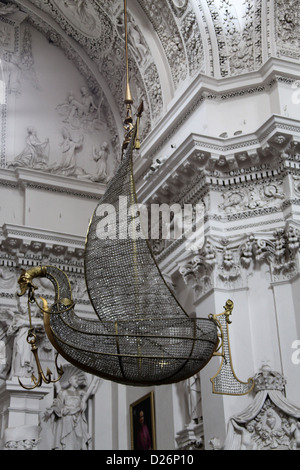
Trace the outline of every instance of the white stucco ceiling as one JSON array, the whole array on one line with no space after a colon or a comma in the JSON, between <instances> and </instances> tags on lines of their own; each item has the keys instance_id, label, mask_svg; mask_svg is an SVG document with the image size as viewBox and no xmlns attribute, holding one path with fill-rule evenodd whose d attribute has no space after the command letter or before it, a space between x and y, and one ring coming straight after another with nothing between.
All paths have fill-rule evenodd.
<instances>
[{"instance_id":1,"label":"white stucco ceiling","mask_svg":"<svg viewBox=\"0 0 300 470\"><path fill-rule=\"evenodd\" d=\"M170 103L200 74L219 79L251 72L259 69L270 56L275 54L276 33L274 27L283 27L282 43L286 38L287 31L296 29L295 16L291 15L298 3L294 0L284 3L280 0L128 0L130 77L133 96L136 108L142 98L145 104L145 133L149 132L166 112ZM86 77L92 92L104 92L116 121L121 123L124 109L125 62L123 0L8 0L1 2L3 15L6 9L16 6L18 10L27 15L26 19L47 37L50 42L63 50L65 54L75 62L77 66Z\"/></svg>"}]
</instances>

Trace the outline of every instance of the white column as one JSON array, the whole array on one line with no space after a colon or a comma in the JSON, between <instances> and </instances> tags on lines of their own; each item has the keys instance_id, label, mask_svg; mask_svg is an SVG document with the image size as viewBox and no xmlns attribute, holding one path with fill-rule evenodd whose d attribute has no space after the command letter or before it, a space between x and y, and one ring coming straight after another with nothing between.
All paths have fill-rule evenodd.
<instances>
[{"instance_id":1,"label":"white column","mask_svg":"<svg viewBox=\"0 0 300 470\"><path fill-rule=\"evenodd\" d=\"M227 290L214 288L207 297L201 299L201 304L197 309L197 316L206 317L210 314L218 313L222 313L227 300L231 299L234 303L234 307L231 319L232 323L229 326L229 335L233 369L238 379L242 382L247 382L249 378L254 376L253 356L250 321L247 302L245 302L245 296L247 296L247 289ZM222 444L226 436L228 420L233 415L239 412L246 407L250 399L248 395L238 396L219 395L212 392L212 384L210 380L218 371L221 360L217 357L213 357L201 372L200 372L205 446L206 451L211 449L210 441L217 438Z\"/></svg>"},{"instance_id":2,"label":"white column","mask_svg":"<svg viewBox=\"0 0 300 470\"><path fill-rule=\"evenodd\" d=\"M2 403L1 422L1 448L24 449L38 449L38 443L40 431L39 420L40 422L41 401L52 389L51 385L46 385L30 390L26 390L20 386L16 377L11 380L8 380L1 385L0 390L0 402ZM31 380L22 378L24 385L28 387L32 386Z\"/></svg>"},{"instance_id":3,"label":"white column","mask_svg":"<svg viewBox=\"0 0 300 470\"><path fill-rule=\"evenodd\" d=\"M292 359L293 349L292 347L295 341L300 339L300 335L299 328L297 332L297 321L296 317L299 306L294 304L293 291L293 287L292 283L285 281L272 283L276 311L278 338L282 369L282 374L286 381L286 395L288 399L296 404L300 403L299 391L300 387L300 365L294 363ZM295 282L299 285L299 280Z\"/></svg>"}]
</instances>

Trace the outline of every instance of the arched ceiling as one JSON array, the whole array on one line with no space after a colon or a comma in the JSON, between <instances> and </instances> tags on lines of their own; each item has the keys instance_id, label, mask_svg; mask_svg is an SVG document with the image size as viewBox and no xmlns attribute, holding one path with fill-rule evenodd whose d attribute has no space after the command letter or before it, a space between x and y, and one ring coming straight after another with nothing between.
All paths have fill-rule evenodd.
<instances>
[{"instance_id":1,"label":"arched ceiling","mask_svg":"<svg viewBox=\"0 0 300 470\"><path fill-rule=\"evenodd\" d=\"M133 97L136 107L142 98L145 106L143 131L146 135L163 116L172 100L198 73L219 79L259 69L271 55L281 54L295 58L299 36L299 24L293 13L297 6L295 0L204 0L128 0L130 78ZM0 2L1 15L26 14L26 20L45 35L50 42L64 51L86 78L90 88L99 97L103 94L118 126L122 127L125 78L123 0L13 0ZM278 50L273 49L277 40ZM276 31L269 24L275 25Z\"/></svg>"}]
</instances>

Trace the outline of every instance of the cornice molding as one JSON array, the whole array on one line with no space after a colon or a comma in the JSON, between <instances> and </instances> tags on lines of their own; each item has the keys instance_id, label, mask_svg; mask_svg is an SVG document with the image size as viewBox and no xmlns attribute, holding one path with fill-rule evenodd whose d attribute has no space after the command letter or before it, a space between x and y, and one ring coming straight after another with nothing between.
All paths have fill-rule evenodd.
<instances>
[{"instance_id":1,"label":"cornice molding","mask_svg":"<svg viewBox=\"0 0 300 470\"><path fill-rule=\"evenodd\" d=\"M218 79L200 74L195 77L184 89L179 90L170 104L167 112L145 139L141 151L142 157L151 160L158 151L196 109L206 100L217 99L223 101L231 99L237 96L253 95L268 91L273 87L275 83L281 80L292 83L299 79L300 73L300 65L288 59L284 60L276 58L270 58L261 68L259 71L251 72L240 75Z\"/></svg>"},{"instance_id":2,"label":"cornice molding","mask_svg":"<svg viewBox=\"0 0 300 470\"><path fill-rule=\"evenodd\" d=\"M233 184L247 182L252 179L251 174L255 175L256 180L262 177L274 177L288 170L298 171L300 167L299 162L287 160L278 165L278 158L290 147L289 152L299 152L300 136L300 121L277 115L273 115L253 133L240 135L225 139L192 133L185 139L179 147L174 150L171 156L156 169L149 177L144 174L144 180L137 183L139 200L144 202L153 198L164 187L174 185L174 175L178 175L177 180L186 188L192 188L205 178L209 183L218 186L229 186ZM244 155L247 160L247 164L237 163L237 157ZM220 157L224 158L225 166L219 166ZM177 183L176 193L181 192Z\"/></svg>"},{"instance_id":3,"label":"cornice molding","mask_svg":"<svg viewBox=\"0 0 300 470\"><path fill-rule=\"evenodd\" d=\"M101 183L97 183L89 182L75 178L67 177L25 168L17 168L14 170L4 169L0 169L0 186L6 186L37 189L43 191L48 191L56 193L65 194L76 197L99 200L105 191L106 185Z\"/></svg>"},{"instance_id":4,"label":"cornice molding","mask_svg":"<svg viewBox=\"0 0 300 470\"><path fill-rule=\"evenodd\" d=\"M83 249L85 244L85 239L86 238L70 234L56 232L32 227L28 227L19 225L8 224L4 224L0 229L0 240L15 239L24 242L29 243L33 240L36 242L55 245L60 245L68 247L72 246L79 249Z\"/></svg>"}]
</instances>

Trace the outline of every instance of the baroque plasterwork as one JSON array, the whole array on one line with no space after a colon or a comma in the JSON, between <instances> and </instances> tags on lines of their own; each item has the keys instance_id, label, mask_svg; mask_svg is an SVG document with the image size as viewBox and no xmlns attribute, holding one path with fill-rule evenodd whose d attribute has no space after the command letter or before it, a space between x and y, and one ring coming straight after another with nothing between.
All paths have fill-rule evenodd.
<instances>
[{"instance_id":1,"label":"baroque plasterwork","mask_svg":"<svg viewBox=\"0 0 300 470\"><path fill-rule=\"evenodd\" d=\"M122 8L117 5L113 12L109 11L111 18L107 13L108 7L100 6L97 2L79 5L75 1L67 2L68 6L60 7L54 1L42 2L36 0L31 2L41 9L41 14L38 9L30 13L30 21L55 45L61 48L69 59L73 61L87 80L90 90L100 96L102 91L99 81L100 75L111 91L110 101L114 99L121 117L124 113L125 79L125 67L123 29L120 25L120 18L122 14ZM143 98L145 105L144 122L141 130L145 133L149 132L151 126L161 114L163 103L157 69L146 42L139 27L129 14L129 26L133 29L133 34L129 35L130 49L130 68L132 76L132 92L136 107ZM78 28L78 22L87 23L86 28L92 28L95 33L91 34ZM18 2L21 8L28 12L29 2ZM92 67L87 65L86 56L97 66L97 73ZM92 27L88 24L95 21L92 11L97 19L96 26ZM65 38L75 39L73 43ZM143 57L140 56L143 45ZM81 16L85 18L81 22ZM50 21L50 17L56 22Z\"/></svg>"},{"instance_id":2,"label":"baroque plasterwork","mask_svg":"<svg viewBox=\"0 0 300 470\"><path fill-rule=\"evenodd\" d=\"M277 53L279 57L289 57L298 60L300 59L299 49L300 43L300 17L299 8L296 1L290 0L286 1L280 0L275 0L275 6L276 28Z\"/></svg>"},{"instance_id":3,"label":"baroque plasterwork","mask_svg":"<svg viewBox=\"0 0 300 470\"><path fill-rule=\"evenodd\" d=\"M183 82L199 72L217 77L231 76L246 72L257 70L273 51L266 52L269 46L262 43L262 37L273 37L272 31L268 34L261 32L271 21L266 22L265 14L270 16L272 5L268 3L267 8L263 10L261 0L246 0L237 5L234 1L212 0L201 2L199 0L177 1L170 0L161 4L139 0L140 9L155 30L164 51L175 89ZM116 0L109 2L78 2L74 0L62 3L55 0L44 2L39 0L25 1L19 0L8 4L16 4L29 15L29 19L35 27L44 33L52 43L63 49L65 53L76 65L87 80L90 90L99 96L102 92L97 75L87 63L82 51L96 66L101 75L110 88L121 116L124 110L123 102L124 94L124 74L115 74L116 70L125 70L123 48L123 35L120 29L120 18L122 22L122 5ZM145 136L163 114L165 104L162 92L160 72L157 67L155 58L139 24L139 19L129 12L129 24L134 32L130 42L130 67L132 71L132 83L134 99L138 103L142 98L145 103L143 131ZM291 12L297 9L294 1L290 0L282 9L279 2L276 3L276 38L278 45L278 56L297 57L297 14L291 23L290 16ZM74 39L75 43L66 40L66 36ZM114 126L113 120L109 125Z\"/></svg>"},{"instance_id":4,"label":"baroque plasterwork","mask_svg":"<svg viewBox=\"0 0 300 470\"><path fill-rule=\"evenodd\" d=\"M216 38L218 46L220 73L222 77L239 74L248 71L254 70L260 67L262 63L262 2L253 0L240 2L239 3L226 0L208 0L207 3L213 23ZM239 7L241 10L238 15Z\"/></svg>"},{"instance_id":5,"label":"baroque plasterwork","mask_svg":"<svg viewBox=\"0 0 300 470\"><path fill-rule=\"evenodd\" d=\"M76 300L78 313L91 314L92 312L85 284L84 269L84 240L79 237L64 236L59 234L43 232L42 230L31 231L19 226L8 226L4 225L0 231L0 292L1 304L3 308L13 308L16 304L18 288L17 281L20 275L22 269L36 265L55 265L67 273L73 290L74 297ZM41 280L37 282L49 299L54 299L54 293L51 284L45 280Z\"/></svg>"},{"instance_id":6,"label":"baroque plasterwork","mask_svg":"<svg viewBox=\"0 0 300 470\"><path fill-rule=\"evenodd\" d=\"M157 167L152 169L152 175L146 174L147 191L141 193L149 203L190 204L204 204L205 212L203 223L207 243L200 252L185 250L185 238L152 241L152 247L163 269L178 271L194 290L196 297L201 297L215 287L230 289L248 287L248 273L267 262L274 283L295 278L299 273L299 204L299 129L294 128L292 133L288 133L286 124L283 132L279 132L277 124L269 122L269 127L264 126L253 139L243 138L228 146L228 153L217 150L216 142L212 140L209 149L208 142L201 141L200 136L194 136L182 149L176 149L177 157L172 159L174 171L170 172L167 160L160 162ZM183 264L176 262L182 256ZM260 234L261 229L266 235ZM239 244L235 239L241 239Z\"/></svg>"},{"instance_id":7,"label":"baroque plasterwork","mask_svg":"<svg viewBox=\"0 0 300 470\"><path fill-rule=\"evenodd\" d=\"M300 150L300 128L287 118L281 118L273 117L253 134L235 136L229 139L209 138L203 135L192 134L177 148L172 150L172 155L165 157L158 153L151 166L145 172L143 176L144 182L140 181L140 196L144 201L154 200L164 202L194 203L197 199L199 193L209 186L218 191L222 191L226 188L235 189L236 185L256 183L267 178L272 178L284 174L288 171L297 176L299 169L298 157ZM260 198L279 203L283 199L278 186L272 189L272 182L269 180L270 186L257 195L256 200ZM249 196L248 201L249 209L258 208L257 204ZM172 171L170 174L170 162L172 162ZM230 212L229 205L227 212Z\"/></svg>"},{"instance_id":8,"label":"baroque plasterwork","mask_svg":"<svg viewBox=\"0 0 300 470\"><path fill-rule=\"evenodd\" d=\"M225 441L222 447L218 438L213 438L210 445L216 450L299 450L300 446L300 410L298 406L288 400L285 396L285 387L287 380L279 373L272 370L268 365L264 364L254 378L255 384L254 392L255 396L252 403L241 413L230 418Z\"/></svg>"},{"instance_id":9,"label":"baroque plasterwork","mask_svg":"<svg viewBox=\"0 0 300 470\"><path fill-rule=\"evenodd\" d=\"M198 253L188 254L177 262L177 269L184 282L193 291L195 301L199 301L202 297L214 288L229 289L239 289L248 287L248 277L255 269L262 269L263 265L267 266L270 273L270 282L275 283L287 281L299 275L300 235L299 226L288 223L284 228L268 232L256 234L255 233L236 239L229 237L217 237L213 236L207 237L204 246Z\"/></svg>"},{"instance_id":10,"label":"baroque plasterwork","mask_svg":"<svg viewBox=\"0 0 300 470\"><path fill-rule=\"evenodd\" d=\"M157 34L165 52L165 58L168 62L175 88L184 80L196 72L211 74L212 57L204 62L202 41L210 50L210 56L218 57L219 69L213 71L214 76L234 75L248 71L256 70L263 64L263 56L269 57L268 45L263 43L263 36L270 37L261 30L267 26L264 15L268 15L272 6L268 3L266 11L263 10L261 0L245 0L241 3L230 0L207 0L203 3L199 0L179 1L170 0L160 4L138 0L138 2ZM14 2L25 8L31 4L50 15L65 32L76 40L91 58L97 62L102 73L103 59L113 52L118 52L122 43L115 48L115 40L117 36L118 18L122 11L122 5L115 0L110 2L79 2L72 0L65 2L32 0L31 2L19 1ZM283 3L279 0L275 3L276 29L276 38L278 45L278 54L297 58L297 31L298 26L297 6L295 0ZM132 60L137 63L137 68L144 82L146 70L137 50L132 53ZM142 45L147 49L148 45L137 22L135 26ZM121 55L119 55L117 65L123 65ZM145 94L150 95L149 83ZM219 50L213 49L215 41ZM200 18L205 27L201 29ZM151 57L151 62L155 65L155 60Z\"/></svg>"}]
</instances>

